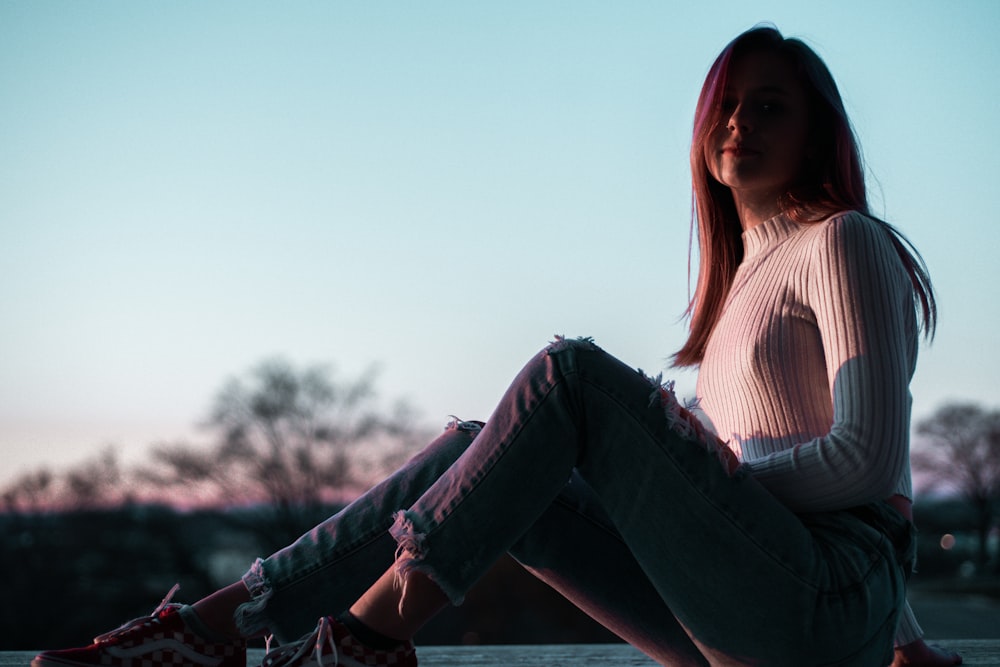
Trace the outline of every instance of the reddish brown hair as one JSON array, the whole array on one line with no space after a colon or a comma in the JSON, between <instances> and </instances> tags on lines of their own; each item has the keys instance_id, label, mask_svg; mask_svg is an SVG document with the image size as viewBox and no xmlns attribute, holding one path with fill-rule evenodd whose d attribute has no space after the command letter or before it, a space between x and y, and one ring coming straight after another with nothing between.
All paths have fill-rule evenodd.
<instances>
[{"instance_id":1,"label":"reddish brown hair","mask_svg":"<svg viewBox=\"0 0 1000 667\"><path fill-rule=\"evenodd\" d=\"M699 259L697 284L685 314L690 317L689 336L683 347L674 355L673 364L679 366L697 365L701 362L708 339L719 317L735 272L743 257L742 230L730 189L711 177L705 160L704 145L714 128L722 121L722 98L731 64L743 54L756 51L770 51L784 58L794 67L805 90L809 106L810 126L808 139L809 157L799 177L779 201L783 212L799 223L817 222L840 211L855 210L871 217L885 229L911 278L915 300L920 306L925 334L932 335L936 319L935 299L926 267L913 246L891 225L870 215L860 150L834 79L822 59L801 40L783 37L774 27L756 27L742 34L728 44L712 65L704 82L696 108L690 157L692 174L692 235L697 234Z\"/></svg>"}]
</instances>

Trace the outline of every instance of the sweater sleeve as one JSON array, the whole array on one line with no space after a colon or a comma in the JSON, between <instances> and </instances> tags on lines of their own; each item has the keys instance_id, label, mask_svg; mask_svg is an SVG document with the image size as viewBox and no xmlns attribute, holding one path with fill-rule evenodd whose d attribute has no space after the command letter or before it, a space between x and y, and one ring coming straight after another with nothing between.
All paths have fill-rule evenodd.
<instances>
[{"instance_id":1,"label":"sweater sleeve","mask_svg":"<svg viewBox=\"0 0 1000 667\"><path fill-rule=\"evenodd\" d=\"M905 646L922 638L924 633L921 627L916 620L915 615L907 600L903 606L894 642L895 647Z\"/></svg>"},{"instance_id":2,"label":"sweater sleeve","mask_svg":"<svg viewBox=\"0 0 1000 667\"><path fill-rule=\"evenodd\" d=\"M909 382L914 369L917 337L912 291L908 276L886 230L876 222L855 212L829 219L817 235L810 264L807 294L821 338L833 406L833 422L829 433L749 462L745 465L766 488L795 511L819 511L840 509L886 498L900 491L901 480L908 480L910 409Z\"/></svg>"}]
</instances>

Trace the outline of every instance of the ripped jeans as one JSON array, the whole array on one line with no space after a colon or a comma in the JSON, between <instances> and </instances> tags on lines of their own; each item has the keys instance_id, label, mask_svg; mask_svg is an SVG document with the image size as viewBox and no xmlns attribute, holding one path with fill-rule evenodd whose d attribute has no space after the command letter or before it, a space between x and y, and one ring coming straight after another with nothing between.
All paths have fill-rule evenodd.
<instances>
[{"instance_id":1,"label":"ripped jeans","mask_svg":"<svg viewBox=\"0 0 1000 667\"><path fill-rule=\"evenodd\" d=\"M906 520L880 504L866 506L880 518L876 523L849 511L795 515L740 468L730 476L693 418L679 405L670 390L618 361L587 340L558 340L533 358L515 379L487 424L457 421L406 465L337 514L269 558L257 561L243 579L254 599L237 610L237 622L247 635L267 629L283 639L293 639L313 627L318 617L343 611L394 563L401 578L413 569L428 575L455 604L505 551L604 625L663 664L843 665L880 667L892 662L892 641L904 594L904 574L893 545L908 537Z\"/></svg>"}]
</instances>

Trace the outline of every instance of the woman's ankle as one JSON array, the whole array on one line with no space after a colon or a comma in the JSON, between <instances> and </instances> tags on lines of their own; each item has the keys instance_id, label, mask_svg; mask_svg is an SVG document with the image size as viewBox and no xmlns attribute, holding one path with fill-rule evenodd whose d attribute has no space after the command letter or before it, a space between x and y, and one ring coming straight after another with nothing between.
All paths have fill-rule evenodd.
<instances>
[{"instance_id":1,"label":"woman's ankle","mask_svg":"<svg viewBox=\"0 0 1000 667\"><path fill-rule=\"evenodd\" d=\"M409 571L402 586L397 586L395 567L391 567L348 610L359 621L379 634L404 641L410 641L419 629L439 611L448 604L448 598L430 578L418 571Z\"/></svg>"},{"instance_id":2,"label":"woman's ankle","mask_svg":"<svg viewBox=\"0 0 1000 667\"><path fill-rule=\"evenodd\" d=\"M395 638L385 635L371 628L349 611L345 611L336 618L358 641L372 649L383 651L395 649L409 640Z\"/></svg>"},{"instance_id":3,"label":"woman's ankle","mask_svg":"<svg viewBox=\"0 0 1000 667\"><path fill-rule=\"evenodd\" d=\"M189 607L205 627L214 634L232 639L244 638L235 621L235 611L241 605L251 601L251 595L242 582L237 582L231 585L219 590L196 602Z\"/></svg>"}]
</instances>

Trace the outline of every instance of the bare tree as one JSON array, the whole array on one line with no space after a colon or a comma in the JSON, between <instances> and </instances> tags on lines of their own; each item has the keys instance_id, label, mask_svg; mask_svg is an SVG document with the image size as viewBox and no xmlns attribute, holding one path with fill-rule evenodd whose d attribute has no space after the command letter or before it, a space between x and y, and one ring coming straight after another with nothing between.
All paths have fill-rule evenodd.
<instances>
[{"instance_id":1,"label":"bare tree","mask_svg":"<svg viewBox=\"0 0 1000 667\"><path fill-rule=\"evenodd\" d=\"M922 446L912 453L911 459L914 469L933 474L933 483L951 488L969 501L977 512L978 560L982 568L989 562L988 536L994 522L994 504L1000 495L1000 410L987 410L978 405L957 403L942 406L930 417L918 423L917 430Z\"/></svg>"},{"instance_id":2,"label":"bare tree","mask_svg":"<svg viewBox=\"0 0 1000 667\"><path fill-rule=\"evenodd\" d=\"M85 462L79 466L68 471L65 476L65 496L70 507L83 508L92 508L104 506L120 505L130 500L129 494L115 450L108 446L96 458Z\"/></svg>"},{"instance_id":3,"label":"bare tree","mask_svg":"<svg viewBox=\"0 0 1000 667\"><path fill-rule=\"evenodd\" d=\"M106 447L96 457L88 459L62 472L54 472L45 467L23 474L11 482L0 494L0 511L10 512L33 513L56 510L80 510L102 508L123 504L131 500L128 486L123 477L116 451L111 447Z\"/></svg>"},{"instance_id":4,"label":"bare tree","mask_svg":"<svg viewBox=\"0 0 1000 667\"><path fill-rule=\"evenodd\" d=\"M55 496L56 477L48 468L41 468L37 470L22 474L8 484L0 496L0 508L4 512L22 512L31 513L38 512L51 505Z\"/></svg>"},{"instance_id":5,"label":"bare tree","mask_svg":"<svg viewBox=\"0 0 1000 667\"><path fill-rule=\"evenodd\" d=\"M208 448L185 444L162 445L153 451L156 468L145 471L145 478L162 487L180 490L192 501L220 502L260 508L251 527L269 542L283 544L313 525L328 503L347 486L356 482L356 456L363 446L396 449L409 446L417 433L412 414L402 402L389 412L379 408L374 391L375 372L368 371L355 380L335 381L328 367L313 366L298 370L285 360L277 359L261 363L244 377L231 379L218 394L205 427L214 435L214 444Z\"/></svg>"}]
</instances>

